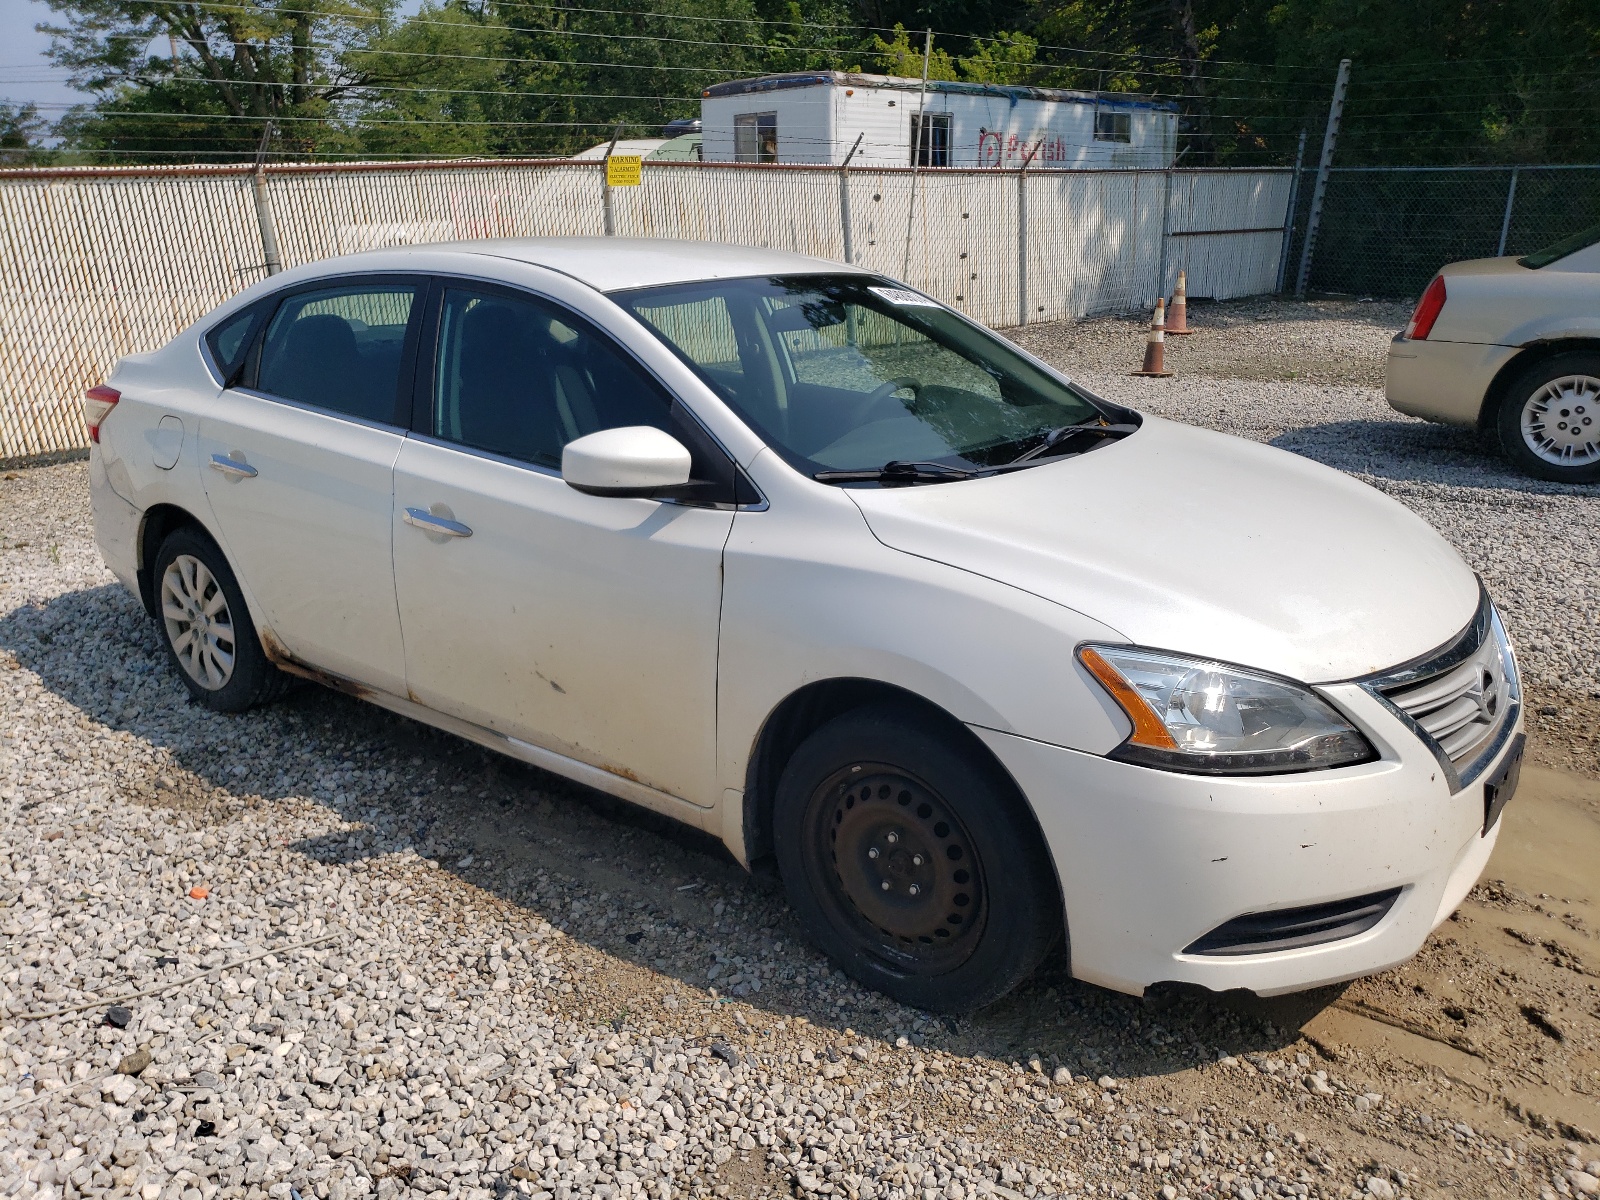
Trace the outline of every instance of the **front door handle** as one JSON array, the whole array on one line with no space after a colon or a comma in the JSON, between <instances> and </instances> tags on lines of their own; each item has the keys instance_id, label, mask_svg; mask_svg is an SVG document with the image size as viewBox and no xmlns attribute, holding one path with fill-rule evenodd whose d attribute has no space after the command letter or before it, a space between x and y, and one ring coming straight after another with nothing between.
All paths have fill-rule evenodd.
<instances>
[{"instance_id":1,"label":"front door handle","mask_svg":"<svg viewBox=\"0 0 1600 1200\"><path fill-rule=\"evenodd\" d=\"M446 517L440 516L419 508L409 507L404 510L403 518L406 523L430 533L442 534L453 537L470 537L473 531L467 525Z\"/></svg>"},{"instance_id":2,"label":"front door handle","mask_svg":"<svg viewBox=\"0 0 1600 1200\"><path fill-rule=\"evenodd\" d=\"M242 460L219 454L213 454L210 458L210 467L232 478L255 478L258 474L258 470Z\"/></svg>"}]
</instances>

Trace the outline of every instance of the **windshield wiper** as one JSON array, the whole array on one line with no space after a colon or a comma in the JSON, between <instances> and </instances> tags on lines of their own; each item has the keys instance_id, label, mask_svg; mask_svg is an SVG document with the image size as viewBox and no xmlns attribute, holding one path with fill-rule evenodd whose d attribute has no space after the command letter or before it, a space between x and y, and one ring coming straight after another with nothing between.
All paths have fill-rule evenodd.
<instances>
[{"instance_id":1,"label":"windshield wiper","mask_svg":"<svg viewBox=\"0 0 1600 1200\"><path fill-rule=\"evenodd\" d=\"M1031 461L1056 452L1065 444L1078 437L1085 436L1100 439L1119 439L1136 431L1139 426L1130 424L1109 424L1099 425L1073 424L1055 428L1046 433L1043 442L1020 455L1009 466Z\"/></svg>"},{"instance_id":2,"label":"windshield wiper","mask_svg":"<svg viewBox=\"0 0 1600 1200\"><path fill-rule=\"evenodd\" d=\"M929 461L892 460L877 468L850 470L825 470L814 474L812 478L820 482L829 483L862 482L903 483L944 482L972 478L982 471Z\"/></svg>"}]
</instances>

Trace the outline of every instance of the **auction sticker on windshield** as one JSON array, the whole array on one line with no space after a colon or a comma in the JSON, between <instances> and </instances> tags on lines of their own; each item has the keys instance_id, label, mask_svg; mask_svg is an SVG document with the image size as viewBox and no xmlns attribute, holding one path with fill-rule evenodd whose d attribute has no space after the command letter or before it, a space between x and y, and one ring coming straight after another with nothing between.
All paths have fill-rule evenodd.
<instances>
[{"instance_id":1,"label":"auction sticker on windshield","mask_svg":"<svg viewBox=\"0 0 1600 1200\"><path fill-rule=\"evenodd\" d=\"M874 286L867 289L872 293L893 304L906 305L914 305L938 307L938 302L907 289L888 287L880 287Z\"/></svg>"}]
</instances>

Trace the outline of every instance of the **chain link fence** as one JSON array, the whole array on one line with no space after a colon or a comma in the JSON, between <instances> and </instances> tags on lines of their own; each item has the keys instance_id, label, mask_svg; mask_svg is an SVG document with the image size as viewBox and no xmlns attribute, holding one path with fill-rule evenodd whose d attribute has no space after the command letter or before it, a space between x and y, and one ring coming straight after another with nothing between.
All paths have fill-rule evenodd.
<instances>
[{"instance_id":1,"label":"chain link fence","mask_svg":"<svg viewBox=\"0 0 1600 1200\"><path fill-rule=\"evenodd\" d=\"M1331 168L1307 286L1313 292L1400 299L1417 297L1440 266L1459 260L1528 253L1600 222L1600 166ZM1284 287L1292 292L1301 260L1316 176L1314 167L1300 172Z\"/></svg>"},{"instance_id":2,"label":"chain link fence","mask_svg":"<svg viewBox=\"0 0 1600 1200\"><path fill-rule=\"evenodd\" d=\"M599 235L607 204L617 234L728 242L846 260L900 278L992 326L1148 309L1185 268L1191 296L1224 299L1273 289L1289 190L1289 171L914 171L753 165L647 164L640 187L604 189L602 163L546 162L270 167L258 193L249 168L0 170L0 461L82 448L81 395L123 355L154 348L266 271L256 195L263 196L284 266L380 247L474 238Z\"/></svg>"}]
</instances>

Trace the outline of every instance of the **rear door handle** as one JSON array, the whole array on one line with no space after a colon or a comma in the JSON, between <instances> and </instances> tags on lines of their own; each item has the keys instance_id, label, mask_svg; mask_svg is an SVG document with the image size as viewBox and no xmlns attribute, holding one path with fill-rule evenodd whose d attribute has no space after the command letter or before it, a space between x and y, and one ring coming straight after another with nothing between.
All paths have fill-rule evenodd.
<instances>
[{"instance_id":1,"label":"rear door handle","mask_svg":"<svg viewBox=\"0 0 1600 1200\"><path fill-rule=\"evenodd\" d=\"M430 533L435 533L453 537L470 537L473 531L469 526L449 518L437 515L419 508L409 507L404 510L403 518L406 523Z\"/></svg>"},{"instance_id":2,"label":"rear door handle","mask_svg":"<svg viewBox=\"0 0 1600 1200\"><path fill-rule=\"evenodd\" d=\"M258 474L258 470L242 460L219 454L213 454L210 458L210 465L213 469L233 478L255 478Z\"/></svg>"}]
</instances>

